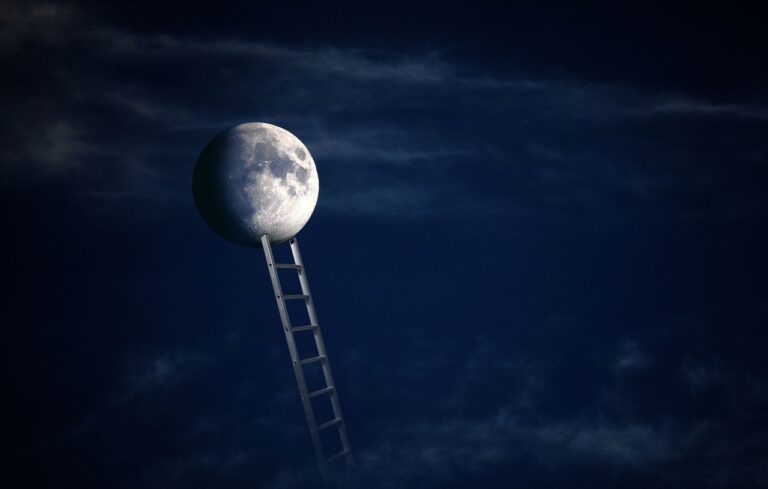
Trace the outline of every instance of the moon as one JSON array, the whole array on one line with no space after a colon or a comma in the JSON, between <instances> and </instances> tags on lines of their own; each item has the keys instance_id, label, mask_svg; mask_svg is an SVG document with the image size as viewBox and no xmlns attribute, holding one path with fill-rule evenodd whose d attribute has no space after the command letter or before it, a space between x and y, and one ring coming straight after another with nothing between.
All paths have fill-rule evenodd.
<instances>
[{"instance_id":1,"label":"moon","mask_svg":"<svg viewBox=\"0 0 768 489\"><path fill-rule=\"evenodd\" d=\"M313 213L319 195L319 180L314 160L305 145L289 131L268 123L246 123L231 128L217 135L205 147L196 161L192 187L195 204L202 218L213 230L226 239L242 246L259 247L261 237L267 233L272 244L278 244L295 236L305 225Z\"/></svg>"}]
</instances>

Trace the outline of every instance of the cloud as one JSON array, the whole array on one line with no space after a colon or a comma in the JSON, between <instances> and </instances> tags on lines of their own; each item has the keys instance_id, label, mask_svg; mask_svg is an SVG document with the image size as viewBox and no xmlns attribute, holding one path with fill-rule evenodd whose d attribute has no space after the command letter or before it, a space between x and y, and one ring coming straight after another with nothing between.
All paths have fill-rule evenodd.
<instances>
[{"instance_id":1,"label":"cloud","mask_svg":"<svg viewBox=\"0 0 768 489\"><path fill-rule=\"evenodd\" d=\"M634 341L629 341L623 344L614 365L614 372L618 374L630 373L647 368L649 364L649 360L645 353L640 348L639 344Z\"/></svg>"},{"instance_id":2,"label":"cloud","mask_svg":"<svg viewBox=\"0 0 768 489\"><path fill-rule=\"evenodd\" d=\"M62 173L84 162L89 157L100 153L100 149L88 141L82 130L71 121L61 120L50 122L29 132L24 142L26 146L23 153L30 158L23 163L31 163L39 166L40 170L48 175L54 175ZM9 155L9 159L14 158L20 158L19 154Z\"/></svg>"},{"instance_id":3,"label":"cloud","mask_svg":"<svg viewBox=\"0 0 768 489\"><path fill-rule=\"evenodd\" d=\"M119 396L122 402L131 402L140 397L151 395L157 395L162 392L173 389L183 382L190 379L193 374L202 367L211 363L211 359L195 352L170 352L154 356L134 358L130 361L124 385Z\"/></svg>"},{"instance_id":4,"label":"cloud","mask_svg":"<svg viewBox=\"0 0 768 489\"><path fill-rule=\"evenodd\" d=\"M293 48L264 42L233 39L207 39L181 38L163 34L147 35L137 35L117 29L103 28L86 33L101 49L112 54L147 59L208 56L249 58L276 62L316 74L365 81L380 81L425 84L440 83L452 77L452 66L444 61L435 53L410 56L395 56L358 49L342 49L327 47L307 49Z\"/></svg>"},{"instance_id":5,"label":"cloud","mask_svg":"<svg viewBox=\"0 0 768 489\"><path fill-rule=\"evenodd\" d=\"M323 198L319 204L319 210L329 215L387 216L410 217L422 217L434 213L436 193L430 188L402 183L398 185L386 186L376 185L356 189L352 188L348 189L343 192L337 192Z\"/></svg>"},{"instance_id":6,"label":"cloud","mask_svg":"<svg viewBox=\"0 0 768 489\"><path fill-rule=\"evenodd\" d=\"M682 368L682 373L685 380L693 392L700 392L705 391L713 386L722 385L729 380L716 366L709 365L697 362L688 362Z\"/></svg>"},{"instance_id":7,"label":"cloud","mask_svg":"<svg viewBox=\"0 0 768 489\"><path fill-rule=\"evenodd\" d=\"M127 110L133 115L142 119L150 121L159 121L164 124L183 124L194 118L188 111L180 107L176 107L168 106L161 101L151 99L146 96L118 90L110 90L104 92L101 99L104 103L112 105L117 111Z\"/></svg>"},{"instance_id":8,"label":"cloud","mask_svg":"<svg viewBox=\"0 0 768 489\"><path fill-rule=\"evenodd\" d=\"M374 164L403 165L411 165L421 163L437 163L449 161L453 161L457 158L474 155L472 151L442 147L425 146L423 142L408 141L411 135L394 133L389 134L371 130L363 133L359 132L341 135L334 138L324 137L317 139L310 137L308 141L314 155L332 162L340 161L362 166L368 166Z\"/></svg>"},{"instance_id":9,"label":"cloud","mask_svg":"<svg viewBox=\"0 0 768 489\"><path fill-rule=\"evenodd\" d=\"M668 427L641 423L613 423L588 419L565 422L528 421L517 418L508 411L503 409L494 416L478 419L453 418L415 421L411 423L387 425L381 428L378 442L356 452L356 469L348 475L341 474L337 482L340 487L367 487L386 488L409 487L452 487L462 480L469 481L481 474L525 460L531 471L567 470L572 467L609 468L613 471L652 470L673 459L695 439L695 433ZM307 473L306 478L279 474L270 488L288 488L305 486L312 476Z\"/></svg>"},{"instance_id":10,"label":"cloud","mask_svg":"<svg viewBox=\"0 0 768 489\"><path fill-rule=\"evenodd\" d=\"M675 435L661 428L641 423L619 424L584 423L574 422L575 423L557 424L534 430L531 435L537 442L541 442L550 449L554 446L561 448L565 457L574 457L581 463L600 465L608 464L622 466L643 466L667 460L673 456L682 440L675 440Z\"/></svg>"},{"instance_id":11,"label":"cloud","mask_svg":"<svg viewBox=\"0 0 768 489\"><path fill-rule=\"evenodd\" d=\"M0 1L0 60L9 52L16 49L26 41L31 40L53 42L72 33L66 29L76 21L78 16L74 10L69 7L47 2L22 2Z\"/></svg>"},{"instance_id":12,"label":"cloud","mask_svg":"<svg viewBox=\"0 0 768 489\"><path fill-rule=\"evenodd\" d=\"M726 118L764 120L768 119L768 109L758 104L751 105L730 103L714 103L700 100L686 99L673 99L657 101L646 108L636 108L628 111L629 115L652 116L690 116L695 117L702 116Z\"/></svg>"},{"instance_id":13,"label":"cloud","mask_svg":"<svg viewBox=\"0 0 768 489\"><path fill-rule=\"evenodd\" d=\"M106 394L94 410L82 417L66 437L77 440L88 439L98 434L106 439L125 437L127 433L116 430L112 433L105 433L105 427L113 429L121 424L123 418L142 416L154 411L165 411L173 407L173 402L168 402L204 367L209 367L214 363L213 359L194 351L174 351L154 354L133 356L125 359L122 376L116 378L105 390Z\"/></svg>"},{"instance_id":14,"label":"cloud","mask_svg":"<svg viewBox=\"0 0 768 489\"><path fill-rule=\"evenodd\" d=\"M225 452L209 450L203 450L181 456L151 460L146 467L143 467L135 481L145 487L166 487L177 484L181 481L199 481L201 476L221 484L225 481L231 484L253 467L253 457L260 454L238 450L234 450Z\"/></svg>"},{"instance_id":15,"label":"cloud","mask_svg":"<svg viewBox=\"0 0 768 489\"><path fill-rule=\"evenodd\" d=\"M19 27L28 43L37 38L51 59L38 75L48 89L4 101L14 118L1 152L4 179L28 183L75 177L72 195L96 201L92 209L116 202L188 204L188 178L198 150L215 132L247 120L267 120L288 127L307 143L320 167L324 183L319 209L327 215L432 218L453 214L458 216L539 215L552 209L616 208L612 195L639 206L660 196L680 195L681 187L712 186L712 181L681 179L678 164L696 165L697 148L651 159L642 145L645 136L634 136L635 146L622 146L624 138L648 117L664 122L672 113L699 113L707 117L761 119L765 109L647 92L639 88L567 78L542 78L523 73L511 77L475 68L440 51L383 52L359 47L318 46L311 48L244 39L180 37L163 33L141 34L104 24L85 14L34 6L5 16L30 26L50 22L79 28L55 28L57 42L34 37L37 27ZM127 76L113 77L103 66L117 66ZM751 213L759 208L760 199L740 207ZM474 182L470 174L494 181Z\"/></svg>"},{"instance_id":16,"label":"cloud","mask_svg":"<svg viewBox=\"0 0 768 489\"><path fill-rule=\"evenodd\" d=\"M411 354L400 359L397 365L382 372L386 379L408 378L409 385L389 393L398 397L395 403L402 403L401 396L413 395L414 390L424 389L424 395L432 405L430 418L408 412L377 421L368 433L357 434L355 448L356 470L346 478L341 476L340 487L459 487L482 480L483 474L495 473L524 461L530 472L543 474L580 468L610 472L633 471L653 471L684 453L699 435L688 425L665 421L649 421L631 417L620 419L577 404L567 411L572 414L548 415L549 394L560 385L553 376L563 374L551 366L503 352L504 347L482 337L467 341L425 339L423 346L418 336L406 338ZM283 483L273 487L302 487L303 481L291 479L290 484L278 476ZM488 409L479 408L477 399L486 399Z\"/></svg>"}]
</instances>

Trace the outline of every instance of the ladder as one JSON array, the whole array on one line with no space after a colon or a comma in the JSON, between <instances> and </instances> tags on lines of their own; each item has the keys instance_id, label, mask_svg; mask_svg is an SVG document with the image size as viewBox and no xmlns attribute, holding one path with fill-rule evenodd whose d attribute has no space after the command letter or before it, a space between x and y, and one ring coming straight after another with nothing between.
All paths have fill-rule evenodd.
<instances>
[{"instance_id":1,"label":"ladder","mask_svg":"<svg viewBox=\"0 0 768 489\"><path fill-rule=\"evenodd\" d=\"M261 239L274 292L299 391L300 396L310 433L320 473L324 480L328 480L328 465L342 459L348 464L353 463L345 423L318 321L304 266L300 254L298 243L295 237L289 240L294 263L276 263L272 251L268 235L264 234ZM278 272L279 269L291 269L297 271L302 294L287 295L283 293ZM309 392L304 373L304 366L320 361L325 387ZM290 319L286 302L293 300L303 301L306 305L309 321L309 325L293 326ZM312 404L312 398L326 395L330 397L333 419L318 424ZM317 355L300 359L296 344L295 334L309 332L313 334ZM320 431L335 428L341 443L341 451L327 458L320 437Z\"/></svg>"}]
</instances>

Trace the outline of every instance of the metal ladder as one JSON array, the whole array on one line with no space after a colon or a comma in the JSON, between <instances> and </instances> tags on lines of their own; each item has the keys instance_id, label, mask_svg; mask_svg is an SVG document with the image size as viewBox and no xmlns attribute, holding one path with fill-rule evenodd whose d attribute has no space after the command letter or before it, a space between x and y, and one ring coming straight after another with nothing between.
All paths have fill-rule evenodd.
<instances>
[{"instance_id":1,"label":"metal ladder","mask_svg":"<svg viewBox=\"0 0 768 489\"><path fill-rule=\"evenodd\" d=\"M348 464L353 463L345 423L318 321L304 266L300 254L298 243L295 237L289 240L294 263L276 263L272 251L268 235L263 235L261 240L285 336L298 386L300 396L310 433L320 473L324 480L328 480L328 464L343 459ZM278 269L294 269L298 274L302 294L290 295L283 294ZM292 326L286 303L290 300L300 300L305 302L310 324L296 327ZM304 366L316 362L321 363L325 386L309 393L304 374ZM303 359L299 357L294 335L303 332L313 332L317 355ZM329 457L325 456L320 436L321 430L336 428L343 450ZM318 424L314 412L311 399L323 395L329 395L334 418Z\"/></svg>"}]
</instances>

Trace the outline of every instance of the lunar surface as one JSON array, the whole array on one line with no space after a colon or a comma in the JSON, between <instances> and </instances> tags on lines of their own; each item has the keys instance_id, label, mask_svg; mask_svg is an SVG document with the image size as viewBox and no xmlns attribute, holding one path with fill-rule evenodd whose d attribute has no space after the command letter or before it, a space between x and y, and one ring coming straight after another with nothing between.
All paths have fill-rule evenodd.
<instances>
[{"instance_id":1,"label":"lunar surface","mask_svg":"<svg viewBox=\"0 0 768 489\"><path fill-rule=\"evenodd\" d=\"M218 135L207 144L198 158L193 177L193 194L198 211L209 226L224 238L244 246L260 246L260 237L268 233L271 243L276 244L288 240L300 231L313 213L319 193L319 182L314 160L302 142L287 130L267 123L246 123L234 127Z\"/></svg>"}]
</instances>

